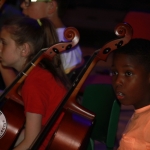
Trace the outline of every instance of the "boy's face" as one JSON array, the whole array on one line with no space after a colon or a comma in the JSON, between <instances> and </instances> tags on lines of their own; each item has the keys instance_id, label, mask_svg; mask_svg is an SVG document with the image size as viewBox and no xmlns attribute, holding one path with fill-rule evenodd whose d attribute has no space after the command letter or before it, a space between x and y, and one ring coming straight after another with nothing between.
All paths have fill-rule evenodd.
<instances>
[{"instance_id":1,"label":"boy's face","mask_svg":"<svg viewBox=\"0 0 150 150\"><path fill-rule=\"evenodd\" d=\"M148 73L142 65L138 63L137 62L135 58L128 55L122 54L118 54L114 55L112 67L112 84L118 100L124 105L133 105L135 108L136 109L143 107L149 104L150 104L150 73Z\"/></svg>"},{"instance_id":2,"label":"boy's face","mask_svg":"<svg viewBox=\"0 0 150 150\"><path fill-rule=\"evenodd\" d=\"M38 19L42 18L47 17L48 7L47 8L48 4L47 6L48 3L44 2L31 2L29 6L27 7L24 1L21 3L21 5L22 11L24 15L28 16L34 19Z\"/></svg>"}]
</instances>

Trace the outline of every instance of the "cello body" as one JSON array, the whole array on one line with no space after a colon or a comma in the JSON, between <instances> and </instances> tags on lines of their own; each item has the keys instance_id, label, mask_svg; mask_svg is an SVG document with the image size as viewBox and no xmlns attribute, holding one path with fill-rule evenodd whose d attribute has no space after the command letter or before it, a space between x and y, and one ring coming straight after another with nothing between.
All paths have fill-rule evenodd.
<instances>
[{"instance_id":1,"label":"cello body","mask_svg":"<svg viewBox=\"0 0 150 150\"><path fill-rule=\"evenodd\" d=\"M85 117L71 111L67 111L64 116L60 124L59 125L58 129L56 131L56 135L54 132L54 135L49 143L49 145L47 148L47 150L67 150L65 149L72 150L86 150L87 148L87 143L89 142L89 138L92 130L92 128L94 121L92 121L89 119Z\"/></svg>"},{"instance_id":2,"label":"cello body","mask_svg":"<svg viewBox=\"0 0 150 150\"><path fill-rule=\"evenodd\" d=\"M79 39L79 35L78 31L74 28L73 27L69 27L65 30L64 34L67 40L70 40L67 42L59 42L52 45L50 47L41 49L31 61L25 68L22 72L20 72L16 78L12 83L10 86L5 89L0 97L0 150L12 150L21 130L24 128L25 120L24 108L22 98L19 93L19 90L23 84L24 81L26 77L30 72L42 59L47 58L51 61L57 54L66 50L68 50L73 47L78 43Z\"/></svg>"},{"instance_id":3,"label":"cello body","mask_svg":"<svg viewBox=\"0 0 150 150\"><path fill-rule=\"evenodd\" d=\"M3 136L0 140L0 150L7 150L12 149L12 147L24 125L25 121L24 109L23 106L16 102L12 100L6 100L3 108L3 105L1 111L2 111L4 115L5 114L7 124L6 122L6 124L7 128Z\"/></svg>"}]
</instances>

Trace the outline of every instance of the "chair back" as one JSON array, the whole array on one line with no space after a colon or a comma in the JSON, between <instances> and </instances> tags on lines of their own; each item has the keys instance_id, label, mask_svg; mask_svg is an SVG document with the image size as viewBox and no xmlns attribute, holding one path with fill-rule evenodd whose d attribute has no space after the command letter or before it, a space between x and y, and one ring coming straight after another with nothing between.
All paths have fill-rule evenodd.
<instances>
[{"instance_id":1,"label":"chair back","mask_svg":"<svg viewBox=\"0 0 150 150\"><path fill-rule=\"evenodd\" d=\"M118 123L120 111L120 105L118 101L117 101L111 84L89 84L91 85L87 85L84 91L83 96L82 105L92 111L96 114L96 119L91 136L92 139L95 140L105 143L108 148L114 147L115 139L116 134L117 130Z\"/></svg>"}]
</instances>

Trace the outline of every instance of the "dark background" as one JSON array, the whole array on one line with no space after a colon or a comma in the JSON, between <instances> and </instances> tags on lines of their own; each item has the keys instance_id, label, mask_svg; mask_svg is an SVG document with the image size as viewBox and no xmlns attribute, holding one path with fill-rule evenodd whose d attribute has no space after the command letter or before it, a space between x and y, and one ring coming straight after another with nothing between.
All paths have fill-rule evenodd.
<instances>
[{"instance_id":1,"label":"dark background","mask_svg":"<svg viewBox=\"0 0 150 150\"><path fill-rule=\"evenodd\" d=\"M63 18L62 18L65 25L68 26L72 26L76 27L79 31L80 35L80 40L79 44L82 46L90 47L99 48L108 41L113 39L117 36L114 33L114 29L117 24L121 22L123 22L123 20L128 11L132 10L150 12L150 0L69 0L69 3L68 8ZM12 5L21 10L20 7L20 0L6 0L6 2Z\"/></svg>"},{"instance_id":2,"label":"dark background","mask_svg":"<svg viewBox=\"0 0 150 150\"><path fill-rule=\"evenodd\" d=\"M114 29L117 24L123 21L124 18L127 12L131 10L140 11L150 12L150 0L70 0L68 9L63 19L64 23L68 26L73 26L77 28L79 30L80 34L80 45L85 46L97 48L99 48L108 41L115 38L116 36L114 33Z\"/></svg>"}]
</instances>

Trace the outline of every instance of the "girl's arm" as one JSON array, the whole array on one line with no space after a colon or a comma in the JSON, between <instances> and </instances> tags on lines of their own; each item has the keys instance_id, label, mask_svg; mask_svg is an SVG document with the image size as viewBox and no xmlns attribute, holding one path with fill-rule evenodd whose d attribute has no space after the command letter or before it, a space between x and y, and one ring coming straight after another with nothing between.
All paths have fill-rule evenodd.
<instances>
[{"instance_id":1,"label":"girl's arm","mask_svg":"<svg viewBox=\"0 0 150 150\"><path fill-rule=\"evenodd\" d=\"M15 71L11 68L3 67L0 62L0 72L1 74L6 87L10 85L16 77L16 75Z\"/></svg>"},{"instance_id":2,"label":"girl's arm","mask_svg":"<svg viewBox=\"0 0 150 150\"><path fill-rule=\"evenodd\" d=\"M26 123L25 128L24 137L23 141L16 141L18 142L22 142L13 149L15 150L27 150L30 146L34 140L37 136L41 129L41 127L42 115L38 114L32 113L27 112L26 115Z\"/></svg>"}]
</instances>

